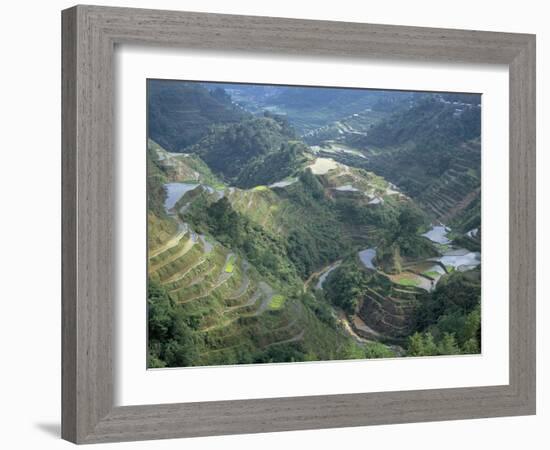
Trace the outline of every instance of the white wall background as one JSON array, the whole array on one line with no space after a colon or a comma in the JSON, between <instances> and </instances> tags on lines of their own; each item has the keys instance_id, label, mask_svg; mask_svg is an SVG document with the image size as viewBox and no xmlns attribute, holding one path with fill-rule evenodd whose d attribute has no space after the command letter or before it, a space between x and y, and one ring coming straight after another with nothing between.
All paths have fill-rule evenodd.
<instances>
[{"instance_id":1,"label":"white wall background","mask_svg":"<svg viewBox=\"0 0 550 450\"><path fill-rule=\"evenodd\" d=\"M0 290L2 309L0 328L2 347L0 381L1 447L8 448L62 449L71 445L59 439L60 394L60 10L73 5L70 0L32 1L3 3L0 21L2 65L0 72L0 113L2 153L0 174L2 219L1 228ZM463 0L459 2L392 0L373 2L342 0L335 2L280 0L269 2L246 0L128 1L121 0L97 2L106 5L126 6L379 23L537 33L538 145L538 277L541 281L549 268L543 256L549 241L541 231L550 227L548 208L543 209L543 192L549 189L548 158L542 151L548 143L548 130L542 127L550 121L548 80L550 76L548 65L550 35L544 1L495 1ZM550 291L540 282L538 288L538 416L310 431L120 444L116 448L167 448L208 449L212 448L269 449L312 447L323 449L354 445L370 448L442 449L491 448L507 449L542 448L548 444L550 396L546 380L549 357L546 341L550 333L542 327L550 318L543 300Z\"/></svg>"}]
</instances>

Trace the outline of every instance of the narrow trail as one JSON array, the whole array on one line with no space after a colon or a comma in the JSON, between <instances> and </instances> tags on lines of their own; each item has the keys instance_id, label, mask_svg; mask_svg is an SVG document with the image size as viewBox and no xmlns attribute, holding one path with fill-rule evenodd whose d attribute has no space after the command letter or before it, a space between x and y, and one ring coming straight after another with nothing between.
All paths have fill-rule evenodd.
<instances>
[{"instance_id":1,"label":"narrow trail","mask_svg":"<svg viewBox=\"0 0 550 450\"><path fill-rule=\"evenodd\" d=\"M172 276L163 282L163 284L170 284L175 283L181 280L182 279L190 272L195 268L200 265L206 261L206 258L200 258L197 262L190 267L184 272L182 274L181 272L177 272Z\"/></svg>"},{"instance_id":2,"label":"narrow trail","mask_svg":"<svg viewBox=\"0 0 550 450\"><path fill-rule=\"evenodd\" d=\"M175 235L167 241L160 247L154 250L150 251L148 256L149 258L150 259L155 257L175 246L179 243L180 239L185 235L187 231L186 230L182 230Z\"/></svg>"},{"instance_id":3,"label":"narrow trail","mask_svg":"<svg viewBox=\"0 0 550 450\"><path fill-rule=\"evenodd\" d=\"M230 296L225 299L227 300L235 300L242 296L247 291L250 284L250 279L246 273L245 273L242 278L242 282L241 284L235 293Z\"/></svg>"},{"instance_id":4,"label":"narrow trail","mask_svg":"<svg viewBox=\"0 0 550 450\"><path fill-rule=\"evenodd\" d=\"M358 335L353 329L349 322L345 313L341 310L337 310L337 317L339 322L343 327L346 332L359 344L364 344L372 342Z\"/></svg>"},{"instance_id":5,"label":"narrow trail","mask_svg":"<svg viewBox=\"0 0 550 450\"><path fill-rule=\"evenodd\" d=\"M190 238L186 242L182 248L177 252L168 258L164 259L161 263L155 265L151 265L148 269L150 273L154 272L169 264L183 256L195 245L195 241ZM178 243L179 245L179 240Z\"/></svg>"},{"instance_id":6,"label":"narrow trail","mask_svg":"<svg viewBox=\"0 0 550 450\"><path fill-rule=\"evenodd\" d=\"M248 301L243 304L237 305L230 307L226 308L225 312L229 312L243 308L254 305L258 300L261 296L262 294L261 290L257 289L254 293L248 300Z\"/></svg>"},{"instance_id":7,"label":"narrow trail","mask_svg":"<svg viewBox=\"0 0 550 450\"><path fill-rule=\"evenodd\" d=\"M336 317L338 321L342 326L345 332L359 344L364 344L374 342L360 336L355 332L346 315L344 311L339 308L332 306L333 310ZM338 260L327 265L318 271L310 275L306 281L304 282L303 291L306 292L312 280L319 276L332 267L340 264L343 260Z\"/></svg>"},{"instance_id":8,"label":"narrow trail","mask_svg":"<svg viewBox=\"0 0 550 450\"><path fill-rule=\"evenodd\" d=\"M289 343L298 341L303 339L305 332L305 330L301 330L298 334L290 338L280 341L271 343L264 347L265 348L271 347L271 346Z\"/></svg>"},{"instance_id":9,"label":"narrow trail","mask_svg":"<svg viewBox=\"0 0 550 450\"><path fill-rule=\"evenodd\" d=\"M321 276L322 274L328 270L330 270L333 266L338 265L343 261L341 260L336 260L325 266L317 271L313 273L308 277L304 283L303 288L303 290L304 294L307 290L312 281L317 277Z\"/></svg>"},{"instance_id":10,"label":"narrow trail","mask_svg":"<svg viewBox=\"0 0 550 450\"><path fill-rule=\"evenodd\" d=\"M226 277L224 277L215 284L208 289L205 293L185 300L186 301L180 301L177 303L182 304L183 304L198 300L207 297L212 294L212 292L219 288L221 286L230 279L233 274L234 273L228 273Z\"/></svg>"}]
</instances>

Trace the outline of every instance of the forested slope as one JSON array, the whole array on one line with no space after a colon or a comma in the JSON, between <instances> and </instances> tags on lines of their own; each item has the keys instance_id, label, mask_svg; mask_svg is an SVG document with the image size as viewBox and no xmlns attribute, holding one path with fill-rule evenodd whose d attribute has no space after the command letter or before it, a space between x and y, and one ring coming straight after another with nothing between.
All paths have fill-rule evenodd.
<instances>
[{"instance_id":1,"label":"forested slope","mask_svg":"<svg viewBox=\"0 0 550 450\"><path fill-rule=\"evenodd\" d=\"M481 184L480 162L481 158L479 96L471 95L468 103L454 102L433 96L420 100L411 108L394 114L374 126L364 135L350 135L347 139L348 145L361 150L366 157L360 164L392 181L413 198L435 219L447 222L461 214L478 196Z\"/></svg>"},{"instance_id":2,"label":"forested slope","mask_svg":"<svg viewBox=\"0 0 550 450\"><path fill-rule=\"evenodd\" d=\"M181 83L177 89L163 81L150 91L157 102L149 110L148 179L148 267L149 367L163 367L362 358L408 355L475 353L481 348L479 263L480 231L480 149L478 96L311 89L289 88ZM436 219L453 226L453 235L442 244L426 237ZM305 142L312 140L320 144L311 147Z\"/></svg>"},{"instance_id":3,"label":"forested slope","mask_svg":"<svg viewBox=\"0 0 550 450\"><path fill-rule=\"evenodd\" d=\"M304 292L303 281L310 273L338 256L347 243L334 238L339 235L338 223L328 205L316 204L325 191L309 171L304 171L297 181L287 188L240 189L218 186L216 191L210 188L211 173L196 155L176 155L168 153L151 140L148 153L150 190L159 194L149 197L148 235L149 239L148 287L149 341L149 367L162 367L337 359L389 355L389 351L374 344L360 346L340 329L327 301L315 301L310 293ZM175 174L185 174L185 181L193 187L176 202L173 208L163 211L166 195L161 183L174 180Z\"/></svg>"},{"instance_id":4,"label":"forested slope","mask_svg":"<svg viewBox=\"0 0 550 450\"><path fill-rule=\"evenodd\" d=\"M228 124L237 122L247 115L244 111L232 104L231 99L222 89L209 89L198 83L185 83L168 80L148 80L147 88L148 126L148 136L169 151L174 152L183 151L186 147L195 143L204 136L213 124Z\"/></svg>"}]
</instances>

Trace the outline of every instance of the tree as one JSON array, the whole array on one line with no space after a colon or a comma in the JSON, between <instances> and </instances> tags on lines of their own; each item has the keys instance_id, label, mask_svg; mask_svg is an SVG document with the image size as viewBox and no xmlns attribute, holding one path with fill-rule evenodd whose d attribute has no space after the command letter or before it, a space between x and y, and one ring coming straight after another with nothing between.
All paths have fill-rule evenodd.
<instances>
[{"instance_id":1,"label":"tree","mask_svg":"<svg viewBox=\"0 0 550 450\"><path fill-rule=\"evenodd\" d=\"M148 363L149 367L181 367L193 365L199 356L197 348L198 343L194 336L194 332L188 324L181 306L174 303L165 290L158 284L150 282L148 286L148 328L149 340Z\"/></svg>"},{"instance_id":2,"label":"tree","mask_svg":"<svg viewBox=\"0 0 550 450\"><path fill-rule=\"evenodd\" d=\"M432 334L428 332L423 335L419 332L415 332L412 336L409 337L408 349L407 353L411 356L432 356L438 354L438 348L435 342Z\"/></svg>"},{"instance_id":3,"label":"tree","mask_svg":"<svg viewBox=\"0 0 550 450\"><path fill-rule=\"evenodd\" d=\"M480 347L478 341L474 338L470 338L469 340L465 342L462 349L463 353L468 354L479 354L480 352Z\"/></svg>"},{"instance_id":4,"label":"tree","mask_svg":"<svg viewBox=\"0 0 550 450\"><path fill-rule=\"evenodd\" d=\"M227 237L226 242L232 241L237 243L241 231L240 222L238 213L234 211L229 201L225 196L219 200L213 203L208 206L207 213L208 226L214 235Z\"/></svg>"},{"instance_id":5,"label":"tree","mask_svg":"<svg viewBox=\"0 0 550 450\"><path fill-rule=\"evenodd\" d=\"M442 355L455 355L460 353L456 340L453 334L448 333L444 333L443 338L438 346L438 353Z\"/></svg>"},{"instance_id":6,"label":"tree","mask_svg":"<svg viewBox=\"0 0 550 450\"><path fill-rule=\"evenodd\" d=\"M411 356L424 356L424 341L421 334L419 332L415 332L412 336L409 337L408 348L408 354Z\"/></svg>"},{"instance_id":7,"label":"tree","mask_svg":"<svg viewBox=\"0 0 550 450\"><path fill-rule=\"evenodd\" d=\"M416 235L417 231L424 221L423 216L419 209L410 202L406 202L400 209L398 220L399 226L399 232L400 236Z\"/></svg>"},{"instance_id":8,"label":"tree","mask_svg":"<svg viewBox=\"0 0 550 450\"><path fill-rule=\"evenodd\" d=\"M366 284L365 273L354 265L343 264L334 271L329 278L325 281L324 288L326 296L330 299L332 303L342 308L350 314L355 312L359 301L363 294Z\"/></svg>"},{"instance_id":9,"label":"tree","mask_svg":"<svg viewBox=\"0 0 550 450\"><path fill-rule=\"evenodd\" d=\"M476 308L466 316L465 324L464 329L465 339L472 339L476 340L480 334L481 322L481 316L480 305L478 304Z\"/></svg>"},{"instance_id":10,"label":"tree","mask_svg":"<svg viewBox=\"0 0 550 450\"><path fill-rule=\"evenodd\" d=\"M305 190L314 198L318 200L322 199L324 196L324 191L323 187L317 178L308 167L306 170L302 172L300 176L300 180L303 184Z\"/></svg>"},{"instance_id":11,"label":"tree","mask_svg":"<svg viewBox=\"0 0 550 450\"><path fill-rule=\"evenodd\" d=\"M434 340L434 338L431 332L428 332L424 334L424 356L430 356L437 355L438 353L438 348Z\"/></svg>"}]
</instances>

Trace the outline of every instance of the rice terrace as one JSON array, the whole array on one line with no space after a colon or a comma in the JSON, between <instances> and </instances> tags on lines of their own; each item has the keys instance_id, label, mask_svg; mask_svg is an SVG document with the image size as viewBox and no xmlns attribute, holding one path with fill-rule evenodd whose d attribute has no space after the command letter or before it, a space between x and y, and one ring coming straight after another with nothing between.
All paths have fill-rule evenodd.
<instances>
[{"instance_id":1,"label":"rice terrace","mask_svg":"<svg viewBox=\"0 0 550 450\"><path fill-rule=\"evenodd\" d=\"M479 94L439 93L179 81L149 79L147 83L147 247L148 368L200 366L470 354L481 353L481 98Z\"/></svg>"}]
</instances>

